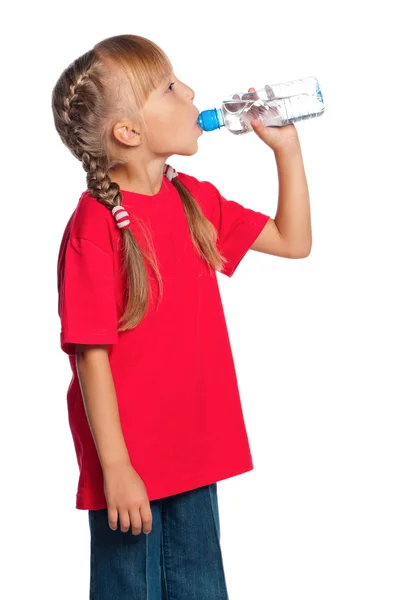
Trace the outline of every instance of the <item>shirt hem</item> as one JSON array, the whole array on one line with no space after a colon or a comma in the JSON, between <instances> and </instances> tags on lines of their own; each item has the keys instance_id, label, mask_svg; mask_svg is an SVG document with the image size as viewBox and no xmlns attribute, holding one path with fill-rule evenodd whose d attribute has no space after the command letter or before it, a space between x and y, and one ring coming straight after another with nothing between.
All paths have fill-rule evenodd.
<instances>
[{"instance_id":1,"label":"shirt hem","mask_svg":"<svg viewBox=\"0 0 398 600\"><path fill-rule=\"evenodd\" d=\"M118 343L118 333L110 330L101 332L88 330L75 332L64 329L60 335L60 345L62 350L69 355L75 355L76 344L113 345Z\"/></svg>"},{"instance_id":2,"label":"shirt hem","mask_svg":"<svg viewBox=\"0 0 398 600\"><path fill-rule=\"evenodd\" d=\"M185 483L181 484L171 485L169 488L163 487L162 491L156 489L156 487L152 487L151 493L148 493L148 500L150 501L171 496L213 483L224 480L252 471L254 467L251 454L239 465L232 469L226 469L223 471L216 470L213 474L209 473L198 476L198 472L192 473L192 479L188 477L185 479ZM106 500L97 500L88 497L88 495L83 492L76 495L76 510L99 510L107 508Z\"/></svg>"},{"instance_id":3,"label":"shirt hem","mask_svg":"<svg viewBox=\"0 0 398 600\"><path fill-rule=\"evenodd\" d=\"M233 275L244 257L250 249L252 245L267 223L270 217L262 213L257 213L257 218L252 221L245 236L240 239L240 247L233 258L228 261L221 272L229 277Z\"/></svg>"}]
</instances>

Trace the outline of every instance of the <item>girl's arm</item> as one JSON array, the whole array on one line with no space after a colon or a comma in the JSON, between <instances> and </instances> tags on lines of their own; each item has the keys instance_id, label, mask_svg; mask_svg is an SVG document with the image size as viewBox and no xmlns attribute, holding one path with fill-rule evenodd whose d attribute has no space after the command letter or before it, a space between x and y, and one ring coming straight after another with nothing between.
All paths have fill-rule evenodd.
<instances>
[{"instance_id":1,"label":"girl's arm","mask_svg":"<svg viewBox=\"0 0 398 600\"><path fill-rule=\"evenodd\" d=\"M77 345L76 354L76 365L86 412L91 431L94 439L102 469L105 470L123 464L131 464L121 427L118 408L116 393L108 356L108 347L103 345Z\"/></svg>"},{"instance_id":2,"label":"girl's arm","mask_svg":"<svg viewBox=\"0 0 398 600\"><path fill-rule=\"evenodd\" d=\"M131 528L133 535L150 532L152 528L152 513L145 485L138 473L131 464L120 423L116 393L108 356L108 345L82 345L76 344L76 362L80 384L88 420L96 446L104 477L104 491L108 512L108 522L111 529L116 530L119 522L121 531L125 532Z\"/></svg>"},{"instance_id":3,"label":"girl's arm","mask_svg":"<svg viewBox=\"0 0 398 600\"><path fill-rule=\"evenodd\" d=\"M250 249L287 258L305 258L311 253L312 238L309 194L299 139L297 139L274 150L279 180L279 188L278 205L275 220L270 218Z\"/></svg>"}]
</instances>

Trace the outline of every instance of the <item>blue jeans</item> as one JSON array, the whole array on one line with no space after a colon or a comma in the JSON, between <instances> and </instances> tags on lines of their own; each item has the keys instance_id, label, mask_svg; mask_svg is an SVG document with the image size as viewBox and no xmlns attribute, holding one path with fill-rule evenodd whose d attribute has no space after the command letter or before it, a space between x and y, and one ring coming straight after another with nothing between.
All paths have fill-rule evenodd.
<instances>
[{"instance_id":1,"label":"blue jeans","mask_svg":"<svg viewBox=\"0 0 398 600\"><path fill-rule=\"evenodd\" d=\"M228 600L220 543L220 526L216 482L199 488L150 502L152 514L152 531L148 534L133 535L131 529L123 533L119 527L114 531L109 527L107 509L88 510L91 539L90 576L90 600Z\"/></svg>"}]
</instances>

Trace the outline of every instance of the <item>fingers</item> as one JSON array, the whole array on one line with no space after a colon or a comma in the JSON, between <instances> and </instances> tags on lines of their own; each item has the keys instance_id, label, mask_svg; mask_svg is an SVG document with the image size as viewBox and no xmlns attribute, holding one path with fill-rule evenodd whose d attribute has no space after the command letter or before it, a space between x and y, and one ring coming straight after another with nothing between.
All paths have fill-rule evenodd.
<instances>
[{"instance_id":1,"label":"fingers","mask_svg":"<svg viewBox=\"0 0 398 600\"><path fill-rule=\"evenodd\" d=\"M118 516L118 512L116 508L109 508L108 511L108 522L109 526L112 530L116 530L117 528Z\"/></svg>"},{"instance_id":2,"label":"fingers","mask_svg":"<svg viewBox=\"0 0 398 600\"><path fill-rule=\"evenodd\" d=\"M119 520L121 532L127 532L131 528L133 535L138 535L142 532L146 534L150 533L152 529L152 514L149 502L149 500L140 507L134 507L124 510L108 509L108 521L109 527L113 530L117 530L118 518Z\"/></svg>"},{"instance_id":3,"label":"fingers","mask_svg":"<svg viewBox=\"0 0 398 600\"><path fill-rule=\"evenodd\" d=\"M225 106L230 113L241 111L245 106L245 101L254 99L250 92L256 91L254 87L249 88L249 93L245 93L241 94L236 93L231 96L231 100L235 100L237 102L225 102ZM257 93L255 98L258 98ZM238 101L241 100L241 102Z\"/></svg>"},{"instance_id":4,"label":"fingers","mask_svg":"<svg viewBox=\"0 0 398 600\"><path fill-rule=\"evenodd\" d=\"M140 510L142 522L142 528L143 533L148 534L152 529L152 514L150 506L149 501L148 501L140 507Z\"/></svg>"},{"instance_id":5,"label":"fingers","mask_svg":"<svg viewBox=\"0 0 398 600\"><path fill-rule=\"evenodd\" d=\"M132 516L132 512L131 508L130 510L126 508L127 509L119 509L119 518L120 528L122 532L124 532L128 531L130 527L130 523ZM134 526L136 530L137 527L137 518L135 516Z\"/></svg>"},{"instance_id":6,"label":"fingers","mask_svg":"<svg viewBox=\"0 0 398 600\"><path fill-rule=\"evenodd\" d=\"M130 508L129 511L131 526L132 534L134 535L138 535L141 533L142 525L140 512L139 507L135 507L137 508ZM129 527L130 526L127 526L126 532L129 528Z\"/></svg>"},{"instance_id":7,"label":"fingers","mask_svg":"<svg viewBox=\"0 0 398 600\"><path fill-rule=\"evenodd\" d=\"M254 87L250 87L248 91L249 92L242 95L242 100L253 100L253 99L257 100L259 97L256 92L253 96L253 92L255 92L255 88Z\"/></svg>"}]
</instances>

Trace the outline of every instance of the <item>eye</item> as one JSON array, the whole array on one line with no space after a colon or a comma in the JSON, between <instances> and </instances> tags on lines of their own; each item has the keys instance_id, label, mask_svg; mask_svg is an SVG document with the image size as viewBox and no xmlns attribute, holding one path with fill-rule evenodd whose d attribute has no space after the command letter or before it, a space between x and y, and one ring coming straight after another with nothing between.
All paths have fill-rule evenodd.
<instances>
[{"instance_id":1,"label":"eye","mask_svg":"<svg viewBox=\"0 0 398 600\"><path fill-rule=\"evenodd\" d=\"M169 89L174 85L175 85L175 82L173 82L169 85L168 90L173 91Z\"/></svg>"}]
</instances>

